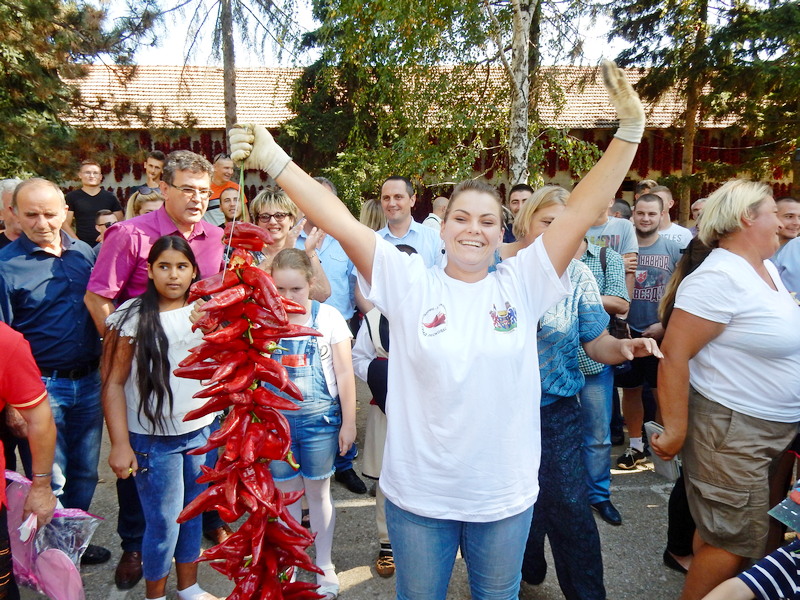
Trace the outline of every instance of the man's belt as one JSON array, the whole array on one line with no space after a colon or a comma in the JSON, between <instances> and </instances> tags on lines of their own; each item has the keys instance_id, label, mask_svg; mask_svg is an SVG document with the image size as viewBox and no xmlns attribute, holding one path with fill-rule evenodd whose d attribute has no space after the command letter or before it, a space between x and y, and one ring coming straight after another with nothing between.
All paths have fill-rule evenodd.
<instances>
[{"instance_id":1,"label":"man's belt","mask_svg":"<svg viewBox=\"0 0 800 600\"><path fill-rule=\"evenodd\" d=\"M40 368L40 370L42 377L51 378L62 378L72 380L76 380L84 377L94 372L98 367L99 361L95 360L93 362L78 368L68 369L56 369Z\"/></svg>"}]
</instances>

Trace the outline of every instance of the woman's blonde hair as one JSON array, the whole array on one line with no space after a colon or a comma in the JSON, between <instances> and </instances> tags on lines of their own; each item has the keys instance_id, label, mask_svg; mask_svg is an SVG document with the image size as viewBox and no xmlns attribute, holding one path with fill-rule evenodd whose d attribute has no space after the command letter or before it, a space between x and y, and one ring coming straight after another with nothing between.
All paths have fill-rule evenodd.
<instances>
[{"instance_id":1,"label":"woman's blonde hair","mask_svg":"<svg viewBox=\"0 0 800 600\"><path fill-rule=\"evenodd\" d=\"M766 198L772 198L772 192L770 187L763 183L738 179L729 181L723 185L709 196L703 209L699 227L698 237L709 247L716 247L720 239L729 234L739 231L742 227L742 219L746 217L753 218L761 204Z\"/></svg>"},{"instance_id":2,"label":"woman's blonde hair","mask_svg":"<svg viewBox=\"0 0 800 600\"><path fill-rule=\"evenodd\" d=\"M371 198L365 201L362 205L359 218L360 222L375 231L382 229L386 224L386 219L381 206L377 200Z\"/></svg>"},{"instance_id":3,"label":"woman's blonde hair","mask_svg":"<svg viewBox=\"0 0 800 600\"><path fill-rule=\"evenodd\" d=\"M270 269L272 273L279 270L296 270L302 272L305 276L306 280L310 283L313 278L313 268L309 258L306 253L302 250L294 248L287 248L277 253L272 262Z\"/></svg>"},{"instance_id":4,"label":"woman's blonde hair","mask_svg":"<svg viewBox=\"0 0 800 600\"><path fill-rule=\"evenodd\" d=\"M152 191L146 194L136 191L128 199L126 210L125 219L130 219L139 215L142 205L147 202L154 201L159 201L163 203L164 199L162 195L157 191Z\"/></svg>"},{"instance_id":5,"label":"woman's blonde hair","mask_svg":"<svg viewBox=\"0 0 800 600\"><path fill-rule=\"evenodd\" d=\"M250 204L250 215L253 223L258 223L258 215L263 211L266 206L275 206L281 212L286 212L291 216L292 224L296 223L299 211L297 206L288 196L283 190L276 188L266 188L257 194Z\"/></svg>"},{"instance_id":6,"label":"woman's blonde hair","mask_svg":"<svg viewBox=\"0 0 800 600\"><path fill-rule=\"evenodd\" d=\"M555 204L566 206L567 200L571 193L559 186L553 185L547 185L537 190L526 200L514 219L512 231L516 239L520 240L526 236L531 226L535 213L539 210Z\"/></svg>"}]
</instances>

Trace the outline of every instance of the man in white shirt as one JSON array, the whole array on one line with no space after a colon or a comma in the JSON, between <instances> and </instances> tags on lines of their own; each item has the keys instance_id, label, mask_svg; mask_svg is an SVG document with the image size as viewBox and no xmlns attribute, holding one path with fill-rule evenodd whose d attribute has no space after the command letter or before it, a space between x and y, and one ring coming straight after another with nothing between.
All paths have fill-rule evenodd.
<instances>
[{"instance_id":1,"label":"man in white shirt","mask_svg":"<svg viewBox=\"0 0 800 600\"><path fill-rule=\"evenodd\" d=\"M673 196L669 188L660 185L652 188L649 193L655 194L661 198L664 203L664 207L661 217L661 223L658 234L677 243L681 250L685 249L693 237L690 230L675 223L671 222L670 211L674 204Z\"/></svg>"},{"instance_id":2,"label":"man in white shirt","mask_svg":"<svg viewBox=\"0 0 800 600\"><path fill-rule=\"evenodd\" d=\"M440 231L442 221L444 217L449 201L446 197L440 196L435 198L432 204L432 212L423 220L422 224L433 229L438 232Z\"/></svg>"}]
</instances>

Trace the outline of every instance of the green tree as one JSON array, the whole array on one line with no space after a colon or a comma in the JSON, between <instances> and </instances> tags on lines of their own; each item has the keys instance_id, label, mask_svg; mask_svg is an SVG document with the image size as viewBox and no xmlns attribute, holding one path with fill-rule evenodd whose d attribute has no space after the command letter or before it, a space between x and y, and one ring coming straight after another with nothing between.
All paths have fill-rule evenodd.
<instances>
[{"instance_id":1,"label":"green tree","mask_svg":"<svg viewBox=\"0 0 800 600\"><path fill-rule=\"evenodd\" d=\"M365 194L375 193L375 181L390 173L402 173L432 185L449 185L477 171L490 178L508 172L513 182L528 178L528 157L539 158L549 141L565 139L559 132L547 132L530 109L528 83L532 73L538 74L539 60L530 61L542 42L538 37L532 42L531 33L566 16L549 3L528 5L502 0L494 3L441 0L419 4L407 0L362 2L357 0L316 1L313 9L321 27L306 38L306 45L320 49L321 57L298 84L293 107L299 115L284 129L296 155L307 154L347 189L354 203ZM572 142L570 154L577 156L584 147ZM553 35L562 44L571 36ZM550 86L540 85L550 93Z\"/></svg>"},{"instance_id":2,"label":"green tree","mask_svg":"<svg viewBox=\"0 0 800 600\"><path fill-rule=\"evenodd\" d=\"M0 75L4 83L0 91L0 119L3 123L0 133L0 170L5 176L35 174L58 179L74 166L73 148L78 136L67 120L72 113L104 109L96 103L82 98L74 82L84 76L86 64L96 60L103 60L120 66L117 74L122 78L131 75L131 59L138 40L152 27L154 12L149 4L137 5L137 16L120 19L111 30L105 27L105 12L86 4L56 0L0 0Z\"/></svg>"},{"instance_id":3,"label":"green tree","mask_svg":"<svg viewBox=\"0 0 800 600\"><path fill-rule=\"evenodd\" d=\"M710 114L721 117L733 115L737 116L737 124L732 127L734 133L757 141L753 150L747 153L747 166L756 177L768 176L777 171L792 171L792 194L800 195L800 161L794 159L800 144L800 3L771 1L753 5L745 4L737 6L728 13L726 23L719 29L711 43L711 52L718 55L729 49L729 58L718 65L718 75L711 81L712 93L708 95Z\"/></svg>"},{"instance_id":4,"label":"green tree","mask_svg":"<svg viewBox=\"0 0 800 600\"><path fill-rule=\"evenodd\" d=\"M722 57L713 55L708 42L713 29L709 21L709 0L686 1L682 0L616 0L612 5L611 13L613 25L609 33L609 40L617 36L630 42L630 46L617 56L616 61L621 67L638 66L643 68L643 76L636 86L643 99L656 101L669 91L677 90L684 102L682 121L682 143L681 178L675 180L679 199L679 221L685 222L689 219L691 185L700 183L694 176L694 149L703 90L710 80ZM715 17L720 17L719 6L715 6Z\"/></svg>"}]
</instances>

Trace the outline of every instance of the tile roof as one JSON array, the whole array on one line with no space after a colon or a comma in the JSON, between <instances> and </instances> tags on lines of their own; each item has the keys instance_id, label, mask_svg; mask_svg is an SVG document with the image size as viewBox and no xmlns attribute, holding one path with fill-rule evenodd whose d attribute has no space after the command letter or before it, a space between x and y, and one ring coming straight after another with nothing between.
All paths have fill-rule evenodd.
<instances>
[{"instance_id":1,"label":"tile roof","mask_svg":"<svg viewBox=\"0 0 800 600\"><path fill-rule=\"evenodd\" d=\"M132 80L124 82L107 65L88 66L86 78L75 81L86 101L117 105L131 103L152 107L153 121L147 122L134 117L128 123L119 123L107 109L89 114L72 116L69 121L77 126L116 129L137 129L149 127L172 127L191 119L197 129L224 129L222 69L217 67L138 66ZM538 108L544 122L557 128L588 129L613 127L614 113L595 67L555 66L545 68L562 87L566 103L560 110L553 101L543 100ZM293 84L302 70L287 68L243 68L237 70L237 112L240 121L261 123L270 128L276 128L294 115L287 105L292 95ZM665 128L678 123L681 113L680 99L676 91L670 91L659 102L646 106L649 128ZM490 78L496 86L507 85L502 69L497 68ZM632 83L640 77L638 69L629 69L625 73ZM706 121L701 126L715 128L731 124Z\"/></svg>"}]
</instances>

